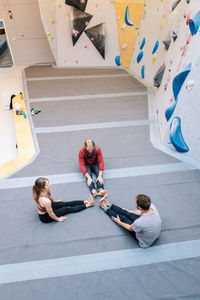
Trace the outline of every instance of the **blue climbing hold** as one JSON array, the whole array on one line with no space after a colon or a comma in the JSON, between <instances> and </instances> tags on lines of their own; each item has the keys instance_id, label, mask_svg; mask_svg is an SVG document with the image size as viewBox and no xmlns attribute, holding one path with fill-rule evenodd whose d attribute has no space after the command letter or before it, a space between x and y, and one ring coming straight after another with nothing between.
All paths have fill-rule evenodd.
<instances>
[{"instance_id":1,"label":"blue climbing hold","mask_svg":"<svg viewBox=\"0 0 200 300\"><path fill-rule=\"evenodd\" d=\"M200 25L200 11L196 14L191 18L190 18L189 22L189 26L191 34L194 35L197 33Z\"/></svg>"},{"instance_id":2,"label":"blue climbing hold","mask_svg":"<svg viewBox=\"0 0 200 300\"><path fill-rule=\"evenodd\" d=\"M117 66L121 66L120 56L116 56L115 58L115 62Z\"/></svg>"},{"instance_id":3,"label":"blue climbing hold","mask_svg":"<svg viewBox=\"0 0 200 300\"><path fill-rule=\"evenodd\" d=\"M183 84L186 78L190 72L191 70L191 63L186 66L185 66L183 70L181 71L174 77L172 85L173 92L175 100L177 100L177 98L179 94Z\"/></svg>"},{"instance_id":4,"label":"blue climbing hold","mask_svg":"<svg viewBox=\"0 0 200 300\"><path fill-rule=\"evenodd\" d=\"M143 80L145 77L145 66L143 65L141 69L141 74Z\"/></svg>"},{"instance_id":5,"label":"blue climbing hold","mask_svg":"<svg viewBox=\"0 0 200 300\"><path fill-rule=\"evenodd\" d=\"M176 101L175 103L171 105L166 109L165 114L166 119L168 122L171 117L176 107L177 103Z\"/></svg>"},{"instance_id":6,"label":"blue climbing hold","mask_svg":"<svg viewBox=\"0 0 200 300\"><path fill-rule=\"evenodd\" d=\"M170 128L170 140L173 145L178 152L188 152L189 150L189 149L182 135L181 126L181 119L178 117L174 117L174 118L171 123Z\"/></svg>"},{"instance_id":7,"label":"blue climbing hold","mask_svg":"<svg viewBox=\"0 0 200 300\"><path fill-rule=\"evenodd\" d=\"M143 57L144 54L142 50L138 55L137 58L137 63L139 63Z\"/></svg>"},{"instance_id":8,"label":"blue climbing hold","mask_svg":"<svg viewBox=\"0 0 200 300\"><path fill-rule=\"evenodd\" d=\"M159 46L159 41L157 40L152 51L152 54L154 54L157 50Z\"/></svg>"},{"instance_id":9,"label":"blue climbing hold","mask_svg":"<svg viewBox=\"0 0 200 300\"><path fill-rule=\"evenodd\" d=\"M186 78L191 70L191 63L190 63L180 72L174 77L173 81L172 86L175 102L176 103L174 103L166 109L165 114L166 119L168 122L174 112L175 109L178 101L178 96L182 87L183 84Z\"/></svg>"},{"instance_id":10,"label":"blue climbing hold","mask_svg":"<svg viewBox=\"0 0 200 300\"><path fill-rule=\"evenodd\" d=\"M146 42L146 41L145 37L144 37L140 46L140 50L142 50Z\"/></svg>"},{"instance_id":11,"label":"blue climbing hold","mask_svg":"<svg viewBox=\"0 0 200 300\"><path fill-rule=\"evenodd\" d=\"M127 5L125 13L125 22L128 26L132 26L135 25L131 22L129 12L129 8Z\"/></svg>"}]
</instances>

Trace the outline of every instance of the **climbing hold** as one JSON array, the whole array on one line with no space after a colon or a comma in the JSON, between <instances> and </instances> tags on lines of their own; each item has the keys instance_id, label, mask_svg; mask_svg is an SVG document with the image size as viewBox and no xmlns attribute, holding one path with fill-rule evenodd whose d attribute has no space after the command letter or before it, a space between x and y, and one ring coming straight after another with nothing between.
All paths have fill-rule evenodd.
<instances>
[{"instance_id":1,"label":"climbing hold","mask_svg":"<svg viewBox=\"0 0 200 300\"><path fill-rule=\"evenodd\" d=\"M132 26L135 25L131 22L129 12L129 8L127 5L125 13L125 22L128 26Z\"/></svg>"},{"instance_id":2,"label":"climbing hold","mask_svg":"<svg viewBox=\"0 0 200 300\"><path fill-rule=\"evenodd\" d=\"M193 89L195 82L194 80L190 80L190 82L189 80L186 86L186 90L190 91L191 90Z\"/></svg>"},{"instance_id":3,"label":"climbing hold","mask_svg":"<svg viewBox=\"0 0 200 300\"><path fill-rule=\"evenodd\" d=\"M170 107L166 109L165 114L165 116L167 120L168 121L171 117L176 107L178 100L178 96L182 87L183 84L186 78L191 70L191 64L189 64L178 74L174 77L172 85L173 94L174 94L175 103L170 106Z\"/></svg>"},{"instance_id":4,"label":"climbing hold","mask_svg":"<svg viewBox=\"0 0 200 300\"><path fill-rule=\"evenodd\" d=\"M152 51L152 54L154 54L157 50L159 46L159 41L157 40Z\"/></svg>"},{"instance_id":5,"label":"climbing hold","mask_svg":"<svg viewBox=\"0 0 200 300\"><path fill-rule=\"evenodd\" d=\"M157 61L157 56L159 55L155 54L154 55L152 61L153 64L155 64L156 59Z\"/></svg>"},{"instance_id":6,"label":"climbing hold","mask_svg":"<svg viewBox=\"0 0 200 300\"><path fill-rule=\"evenodd\" d=\"M191 17L191 12L189 12L186 18L186 25L189 25L189 21Z\"/></svg>"},{"instance_id":7,"label":"climbing hold","mask_svg":"<svg viewBox=\"0 0 200 300\"><path fill-rule=\"evenodd\" d=\"M197 33L200 25L200 10L196 15L191 18L190 18L189 22L189 26L191 34L194 35Z\"/></svg>"},{"instance_id":8,"label":"climbing hold","mask_svg":"<svg viewBox=\"0 0 200 300\"><path fill-rule=\"evenodd\" d=\"M170 140L172 144L178 152L184 153L189 151L189 149L183 137L181 129L181 119L178 117L174 117L170 125Z\"/></svg>"},{"instance_id":9,"label":"climbing hold","mask_svg":"<svg viewBox=\"0 0 200 300\"><path fill-rule=\"evenodd\" d=\"M143 80L145 77L145 66L143 65L141 69L141 76Z\"/></svg>"},{"instance_id":10,"label":"climbing hold","mask_svg":"<svg viewBox=\"0 0 200 300\"><path fill-rule=\"evenodd\" d=\"M116 56L115 58L115 62L117 66L121 66L120 56Z\"/></svg>"},{"instance_id":11,"label":"climbing hold","mask_svg":"<svg viewBox=\"0 0 200 300\"><path fill-rule=\"evenodd\" d=\"M166 67L164 63L162 66L161 64L161 66L154 77L154 86L159 88L161 84L165 70L165 66Z\"/></svg>"},{"instance_id":12,"label":"climbing hold","mask_svg":"<svg viewBox=\"0 0 200 300\"><path fill-rule=\"evenodd\" d=\"M163 39L163 43L166 50L168 51L169 48L171 44L171 32L169 32L168 35L164 41Z\"/></svg>"},{"instance_id":13,"label":"climbing hold","mask_svg":"<svg viewBox=\"0 0 200 300\"><path fill-rule=\"evenodd\" d=\"M171 11L173 11L177 6L180 2L182 0L178 0L174 2L173 2L171 7Z\"/></svg>"},{"instance_id":14,"label":"climbing hold","mask_svg":"<svg viewBox=\"0 0 200 300\"><path fill-rule=\"evenodd\" d=\"M140 50L142 50L146 42L146 41L145 37L144 37L140 46Z\"/></svg>"},{"instance_id":15,"label":"climbing hold","mask_svg":"<svg viewBox=\"0 0 200 300\"><path fill-rule=\"evenodd\" d=\"M169 120L171 117L176 107L177 103L176 102L174 103L167 108L165 112L165 116L167 121L169 121Z\"/></svg>"},{"instance_id":16,"label":"climbing hold","mask_svg":"<svg viewBox=\"0 0 200 300\"><path fill-rule=\"evenodd\" d=\"M182 50L181 55L182 56L183 56L185 52L186 48L186 46L185 44Z\"/></svg>"},{"instance_id":17,"label":"climbing hold","mask_svg":"<svg viewBox=\"0 0 200 300\"><path fill-rule=\"evenodd\" d=\"M163 15L163 19L161 25L162 30L163 29L165 22L166 17L167 16Z\"/></svg>"},{"instance_id":18,"label":"climbing hold","mask_svg":"<svg viewBox=\"0 0 200 300\"><path fill-rule=\"evenodd\" d=\"M121 47L121 49L126 50L127 46L126 42L125 45L124 43Z\"/></svg>"},{"instance_id":19,"label":"climbing hold","mask_svg":"<svg viewBox=\"0 0 200 300\"><path fill-rule=\"evenodd\" d=\"M55 19L53 18L51 22L53 25L55 23Z\"/></svg>"},{"instance_id":20,"label":"climbing hold","mask_svg":"<svg viewBox=\"0 0 200 300\"><path fill-rule=\"evenodd\" d=\"M144 54L142 50L138 55L137 58L137 63L139 63L143 57Z\"/></svg>"},{"instance_id":21,"label":"climbing hold","mask_svg":"<svg viewBox=\"0 0 200 300\"><path fill-rule=\"evenodd\" d=\"M186 44L188 45L192 36L193 35L189 34L186 40Z\"/></svg>"},{"instance_id":22,"label":"climbing hold","mask_svg":"<svg viewBox=\"0 0 200 300\"><path fill-rule=\"evenodd\" d=\"M58 6L60 9L62 6L61 2Z\"/></svg>"},{"instance_id":23,"label":"climbing hold","mask_svg":"<svg viewBox=\"0 0 200 300\"><path fill-rule=\"evenodd\" d=\"M190 2L190 0L186 0L186 3L189 4Z\"/></svg>"},{"instance_id":24,"label":"climbing hold","mask_svg":"<svg viewBox=\"0 0 200 300\"><path fill-rule=\"evenodd\" d=\"M174 99L177 100L179 94L181 89L184 82L191 70L191 63L186 66L185 66L183 70L174 77L172 85L173 95L174 93Z\"/></svg>"},{"instance_id":25,"label":"climbing hold","mask_svg":"<svg viewBox=\"0 0 200 300\"><path fill-rule=\"evenodd\" d=\"M126 24L124 23L125 24L121 25L121 30L124 32L126 28Z\"/></svg>"},{"instance_id":26,"label":"climbing hold","mask_svg":"<svg viewBox=\"0 0 200 300\"><path fill-rule=\"evenodd\" d=\"M180 28L180 23L179 25L175 27L172 31L172 36L174 43L176 39L177 39Z\"/></svg>"}]
</instances>

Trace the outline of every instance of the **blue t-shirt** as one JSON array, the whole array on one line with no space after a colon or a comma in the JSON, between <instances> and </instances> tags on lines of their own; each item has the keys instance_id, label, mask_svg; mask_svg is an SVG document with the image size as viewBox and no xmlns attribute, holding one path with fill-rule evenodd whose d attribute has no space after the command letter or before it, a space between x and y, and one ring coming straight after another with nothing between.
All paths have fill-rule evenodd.
<instances>
[{"instance_id":1,"label":"blue t-shirt","mask_svg":"<svg viewBox=\"0 0 200 300\"><path fill-rule=\"evenodd\" d=\"M151 204L152 212L147 214L142 214L139 218L135 220L133 224L133 228L136 234L136 236L139 241L139 243L140 247L145 248L149 247L159 236L161 231L161 219L158 211L155 205Z\"/></svg>"}]
</instances>

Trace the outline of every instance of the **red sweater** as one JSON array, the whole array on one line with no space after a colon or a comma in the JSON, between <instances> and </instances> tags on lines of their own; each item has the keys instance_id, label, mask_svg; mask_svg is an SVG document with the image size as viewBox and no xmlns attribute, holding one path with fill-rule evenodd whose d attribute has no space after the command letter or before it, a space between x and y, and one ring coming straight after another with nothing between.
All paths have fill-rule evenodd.
<instances>
[{"instance_id":1,"label":"red sweater","mask_svg":"<svg viewBox=\"0 0 200 300\"><path fill-rule=\"evenodd\" d=\"M85 147L82 147L79 152L79 162L80 168L83 174L85 175L87 172L86 168L85 167L86 163L88 165L93 165L99 163L99 171L104 171L104 162L101 149L96 144L93 151L91 152L93 153L89 153L86 149Z\"/></svg>"}]
</instances>

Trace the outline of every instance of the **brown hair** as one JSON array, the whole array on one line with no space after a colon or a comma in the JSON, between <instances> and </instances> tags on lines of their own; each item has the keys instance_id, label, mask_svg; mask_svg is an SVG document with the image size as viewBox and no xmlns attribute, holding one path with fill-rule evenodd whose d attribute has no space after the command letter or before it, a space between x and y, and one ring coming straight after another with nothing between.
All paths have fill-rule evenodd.
<instances>
[{"instance_id":1,"label":"brown hair","mask_svg":"<svg viewBox=\"0 0 200 300\"><path fill-rule=\"evenodd\" d=\"M149 209L151 204L151 200L150 197L149 197L146 195L142 194L138 194L136 197L136 202L138 206L139 207L143 209L143 210L147 210Z\"/></svg>"},{"instance_id":2,"label":"brown hair","mask_svg":"<svg viewBox=\"0 0 200 300\"><path fill-rule=\"evenodd\" d=\"M91 139L87 139L86 141L85 139L84 146L86 149L88 145L89 140L91 142L93 147L95 146L95 142Z\"/></svg>"},{"instance_id":3,"label":"brown hair","mask_svg":"<svg viewBox=\"0 0 200 300\"><path fill-rule=\"evenodd\" d=\"M41 192L45 187L47 181L48 183L48 179L41 177L39 178L38 178L35 180L35 184L33 185L32 190L33 198L36 203L38 203L38 198L41 193Z\"/></svg>"}]
</instances>

